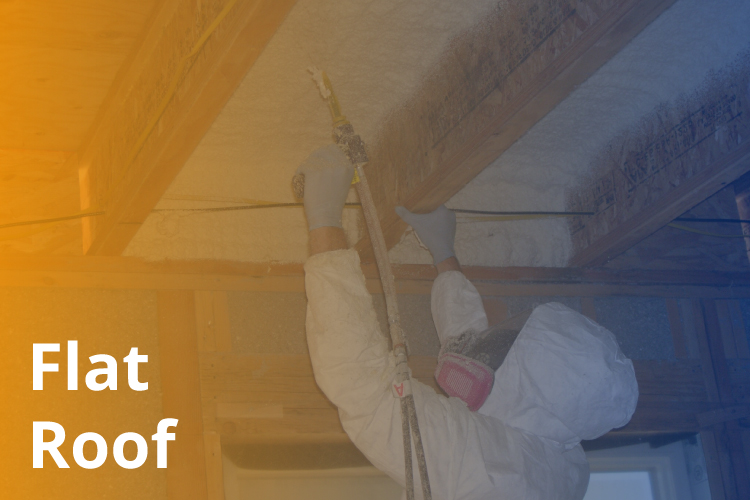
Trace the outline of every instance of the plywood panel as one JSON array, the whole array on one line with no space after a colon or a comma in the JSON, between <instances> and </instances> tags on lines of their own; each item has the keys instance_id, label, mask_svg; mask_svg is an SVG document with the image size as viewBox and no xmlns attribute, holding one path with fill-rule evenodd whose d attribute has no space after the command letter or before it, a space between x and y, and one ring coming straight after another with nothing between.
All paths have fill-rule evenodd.
<instances>
[{"instance_id":1,"label":"plywood panel","mask_svg":"<svg viewBox=\"0 0 750 500\"><path fill-rule=\"evenodd\" d=\"M0 34L0 47L54 48L67 50L122 54L131 49L133 40L143 28L146 18L154 4L154 0L131 0L127 2L112 2L105 0L24 0L22 1L8 1L0 3L0 17L3 21L3 28Z\"/></svg>"},{"instance_id":2,"label":"plywood panel","mask_svg":"<svg viewBox=\"0 0 750 500\"><path fill-rule=\"evenodd\" d=\"M73 151L77 149L97 113L118 70L136 41L154 4L154 0L137 0L126 2L113 2L105 0L30 0L0 3L0 17L3 21L3 28L0 32L0 73L4 75L0 84L0 148L14 148Z\"/></svg>"}]
</instances>

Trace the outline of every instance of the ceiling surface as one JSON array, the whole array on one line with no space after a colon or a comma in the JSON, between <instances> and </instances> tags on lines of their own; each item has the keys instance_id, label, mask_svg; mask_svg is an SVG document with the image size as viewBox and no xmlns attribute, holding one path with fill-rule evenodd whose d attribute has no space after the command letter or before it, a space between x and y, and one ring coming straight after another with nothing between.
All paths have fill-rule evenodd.
<instances>
[{"instance_id":1,"label":"ceiling surface","mask_svg":"<svg viewBox=\"0 0 750 500\"><path fill-rule=\"evenodd\" d=\"M328 73L347 117L372 150L393 112L410 103L424 90L423 83L460 37L506 9L506 2L483 0L348 1L298 0L123 254L148 259L208 259L259 262L302 262L308 257L305 215L299 206L214 212L195 210L264 202L295 203L289 182L296 168L311 151L331 141L330 115L307 70L315 65ZM153 0L116 3L93 0L60 1L0 1L0 68L5 76L0 83L0 162L0 219L12 222L71 214L80 210L76 153L92 133L106 97L148 31L158 7ZM698 90L715 73L750 51L750 3L743 0L678 0L446 203L451 208L500 211L565 211L568 194L589 180L596 157L621 133L638 130L644 118L660 106L671 106ZM505 221L476 221L460 216L455 249L463 264L489 266L566 266L573 250L566 218ZM699 261L722 263L727 270L744 265L742 240L722 241L666 227L612 264L616 267L687 268ZM77 220L0 229L0 253L81 255L81 221ZM410 230L389 253L395 263L431 263L431 258ZM695 209L703 217L733 216L730 191L726 190ZM351 244L365 235L359 209L346 209L343 223Z\"/></svg>"},{"instance_id":2,"label":"ceiling surface","mask_svg":"<svg viewBox=\"0 0 750 500\"><path fill-rule=\"evenodd\" d=\"M216 207L246 200L294 202L289 182L298 164L315 148L330 142L330 117L306 70L311 64L328 71L346 114L367 143L376 140L378 128L392 109L407 101L453 37L481 21L488 9L503 8L494 2L457 3L444 1L398 2L348 2L333 8L326 2L303 0L298 2L161 201L128 247L126 255L154 258L194 258L292 262L303 262L307 254L304 214L300 209L286 208L208 213L169 211L178 208ZM586 180L592 160L618 132L638 126L639 120L660 104L673 102L698 88L710 72L722 68L750 47L750 4L737 0L707 3L696 0L679 0L477 177L447 204L454 208L515 211L564 211L567 192ZM566 219L502 222L460 222L456 246L459 259L467 265L512 266L564 266L570 256L570 238ZM391 260L401 263L431 263L427 252L408 231L401 243L391 250ZM354 210L348 210L344 221L352 242L362 235Z\"/></svg>"}]
</instances>

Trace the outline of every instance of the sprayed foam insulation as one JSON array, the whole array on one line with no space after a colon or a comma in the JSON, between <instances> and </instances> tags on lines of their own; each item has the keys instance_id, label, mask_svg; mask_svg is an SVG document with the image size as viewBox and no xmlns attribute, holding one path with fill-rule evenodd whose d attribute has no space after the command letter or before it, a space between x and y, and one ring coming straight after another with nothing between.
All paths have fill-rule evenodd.
<instances>
[{"instance_id":1,"label":"sprayed foam insulation","mask_svg":"<svg viewBox=\"0 0 750 500\"><path fill-rule=\"evenodd\" d=\"M314 149L331 141L330 116L306 68L314 65L328 72L346 114L366 142L371 142L390 111L408 100L440 57L451 38L479 23L487 9L498 8L495 1L477 1L470 4L438 0L329 3L321 0L299 0L159 204L158 209L211 207L243 200L294 201L289 183L297 165ZM592 160L618 134L637 125L640 119L661 104L669 104L699 87L710 71L722 68L750 46L750 3L743 0L679 0L447 203L449 207L504 211L565 210L566 195L587 180ZM156 212L149 217L124 253L133 257L182 259L199 258L269 262L302 262L308 254L304 215L298 207L216 213ZM495 266L564 266L571 255L570 231L564 218L530 221L458 223L455 252L464 264ZM409 231L389 255L395 263L432 263L429 254ZM351 243L363 234L356 210L345 210L344 225Z\"/></svg>"},{"instance_id":2,"label":"sprayed foam insulation","mask_svg":"<svg viewBox=\"0 0 750 500\"><path fill-rule=\"evenodd\" d=\"M286 292L228 292L228 299L230 327L233 350L238 353L257 354L283 354L287 355L308 354L308 350L305 329L306 298L304 293ZM401 319L401 324L407 334L411 354L436 356L440 348L439 342L431 315L429 295L419 295L403 294L397 296ZM373 303L381 330L387 338L387 314L383 294L373 294Z\"/></svg>"},{"instance_id":3,"label":"sprayed foam insulation","mask_svg":"<svg viewBox=\"0 0 750 500\"><path fill-rule=\"evenodd\" d=\"M639 129L642 118L660 106L670 106L699 89L712 73L729 65L750 46L750 3L739 0L706 3L698 0L679 0L630 43L448 202L448 207L482 210L511 211L565 211L567 195L588 181L597 157L616 136L629 129ZM564 266L571 256L572 244L566 218L530 221L458 223L455 250L460 261L469 265L508 266ZM407 232L399 245L390 251L393 261L406 263L430 263L429 254L420 247L413 233Z\"/></svg>"},{"instance_id":4,"label":"sprayed foam insulation","mask_svg":"<svg viewBox=\"0 0 750 500\"><path fill-rule=\"evenodd\" d=\"M710 75L699 90L680 99L671 106L660 106L644 118L636 130L630 130L616 137L593 163L591 180L571 197L567 206L573 211L590 210L596 212L591 217L571 217L570 222L574 252L585 253L588 246L596 244L612 229L626 222L637 214L649 211L686 179L700 175L734 154L739 154L750 136L750 52L744 52L729 65ZM694 236L688 249L700 241ZM686 268L702 267L688 264ZM736 208L737 202L729 201Z\"/></svg>"},{"instance_id":5,"label":"sprayed foam insulation","mask_svg":"<svg viewBox=\"0 0 750 500\"><path fill-rule=\"evenodd\" d=\"M674 348L665 300L661 298L627 297L599 297L594 299L597 321L615 335L624 354L631 359L638 360L675 360Z\"/></svg>"},{"instance_id":6,"label":"sprayed foam insulation","mask_svg":"<svg viewBox=\"0 0 750 500\"><path fill-rule=\"evenodd\" d=\"M297 166L315 149L333 141L330 114L306 68L314 65L328 73L345 114L365 141L370 143L388 112L416 91L422 78L436 62L452 37L478 23L488 9L496 8L497 0L475 0L470 4L448 0L378 1L360 0L341 2L318 0L298 1L156 208L161 209L225 205L233 199L295 202L290 183ZM124 254L155 259L166 258L184 259L197 258L255 261L300 262L307 258L307 234L303 211L299 207L203 214L157 212L148 217ZM351 242L361 235L355 210L345 210L344 223ZM218 199L218 203L173 199L185 196Z\"/></svg>"},{"instance_id":7,"label":"sprayed foam insulation","mask_svg":"<svg viewBox=\"0 0 750 500\"><path fill-rule=\"evenodd\" d=\"M111 448L115 438L124 432L137 432L148 439L155 431L156 425L164 416L162 411L158 333L157 294L152 291L69 289L4 289L0 290L0 333L3 339L4 360L0 365L0 376L4 382L3 399L3 425L15 432L4 432L0 438L0 445L8 458L0 482L3 498L104 498L119 500L139 498L167 499L165 470L157 469L155 448L151 448L145 464L136 470L124 470L109 457L103 465L95 470L84 470L74 463L72 449L74 438L85 432L95 432L103 436ZM32 456L30 441L31 421L51 420L63 426L67 437L59 449L71 468L58 470L49 456L45 457L45 474L35 474L33 484L17 481L18 476L28 477ZM108 354L118 360L118 391L92 392L86 388L84 378L91 366L87 358L96 354ZM61 343L61 352L45 354L45 362L59 363L59 373L44 375L44 390L31 393L32 367L32 343ZM128 389L127 367L121 362L133 346L139 348L139 355L148 355L148 362L139 364L139 381L150 383L147 391L138 392ZM67 340L77 340L79 351L79 391L67 391ZM85 447L87 458L92 459L93 444ZM135 451L134 444L126 446L127 457Z\"/></svg>"},{"instance_id":8,"label":"sprayed foam insulation","mask_svg":"<svg viewBox=\"0 0 750 500\"><path fill-rule=\"evenodd\" d=\"M607 263L607 267L619 269L669 269L673 270L686 269L729 272L741 270L747 270L750 266L744 241L740 238L718 238L686 231L667 226L654 233L633 247ZM739 219L733 186L729 185L716 194L684 213L681 217L715 219ZM716 234L733 235L740 234L740 229L724 223L701 223L677 222L681 225Z\"/></svg>"}]
</instances>

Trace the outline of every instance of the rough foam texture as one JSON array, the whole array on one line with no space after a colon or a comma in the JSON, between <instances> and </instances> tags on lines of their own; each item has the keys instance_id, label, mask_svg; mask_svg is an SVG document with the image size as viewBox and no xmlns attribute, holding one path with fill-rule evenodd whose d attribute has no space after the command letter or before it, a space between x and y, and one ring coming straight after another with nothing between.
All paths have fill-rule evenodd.
<instances>
[{"instance_id":1,"label":"rough foam texture","mask_svg":"<svg viewBox=\"0 0 750 500\"><path fill-rule=\"evenodd\" d=\"M724 67L750 45L750 2L739 0L708 2L697 0L680 0L650 25L627 46L447 203L448 207L504 211L564 211L567 192L583 183L589 174L589 165L614 137L629 128L638 126L641 118L661 104L674 102L698 88L711 71ZM460 261L468 265L507 266L564 266L571 254L570 232L565 218L532 221L459 223L457 231L456 252ZM389 252L393 261L401 263L430 263L429 254L418 246L413 234L406 234L401 243Z\"/></svg>"},{"instance_id":2,"label":"rough foam texture","mask_svg":"<svg viewBox=\"0 0 750 500\"><path fill-rule=\"evenodd\" d=\"M294 201L290 185L296 167L313 150L332 141L330 114L307 70L312 65L327 71L345 113L365 141L371 141L387 113L416 90L422 77L434 66L450 39L480 21L484 13L498 4L493 0L476 0L469 4L447 0L377 1L351 1L299 0L167 192L158 208L215 206L227 203L173 201L166 198L187 195L246 198L287 202ZM124 254L152 258L200 258L257 261L305 261L307 254L306 226L302 210L285 208L201 214L157 213L150 215ZM344 224L351 240L360 236L355 210L346 210Z\"/></svg>"},{"instance_id":3,"label":"rough foam texture","mask_svg":"<svg viewBox=\"0 0 750 500\"><path fill-rule=\"evenodd\" d=\"M477 23L496 2L485 0L465 4L446 0L326 2L322 0L299 1L164 197L187 195L293 201L289 182L296 167L313 149L330 141L330 116L306 68L315 65L328 72L345 112L365 141L372 141L387 112L406 100L437 60L451 37ZM619 133L638 124L639 120L662 102L671 102L698 87L709 71L723 67L750 43L750 2L743 0L679 0L599 71L591 77L448 203L450 207L491 210L564 210L567 192L584 182L591 160ZM301 209L270 209L203 214L160 213L151 215L124 253L149 258L206 258L254 261L303 261L307 255L305 219ZM456 253L466 265L517 266L564 266L572 252L567 220L555 219L534 221L458 223ZM432 263L428 252L421 247L410 232L389 254L396 263ZM354 210L346 210L344 224L351 241L362 231ZM218 204L163 200L158 208L213 206Z\"/></svg>"}]
</instances>

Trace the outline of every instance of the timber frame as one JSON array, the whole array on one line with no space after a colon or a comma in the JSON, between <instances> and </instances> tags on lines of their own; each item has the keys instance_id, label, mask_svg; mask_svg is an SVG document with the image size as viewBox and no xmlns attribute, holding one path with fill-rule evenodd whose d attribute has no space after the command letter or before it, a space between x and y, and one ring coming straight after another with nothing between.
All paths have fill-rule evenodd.
<instances>
[{"instance_id":1,"label":"timber frame","mask_svg":"<svg viewBox=\"0 0 750 500\"><path fill-rule=\"evenodd\" d=\"M525 0L498 12L487 21L485 28L456 41L437 69L416 94L419 98L395 114L383 127L384 131L370 156L366 171L388 248L396 244L407 226L395 213L394 207L401 205L414 212L428 212L446 202L614 55L660 14L673 4L673 0ZM372 260L369 242L366 237L356 245L364 261Z\"/></svg>"},{"instance_id":2,"label":"timber frame","mask_svg":"<svg viewBox=\"0 0 750 500\"><path fill-rule=\"evenodd\" d=\"M304 292L303 266L213 262L145 262L116 256L122 253L293 6L295 0L168 0L156 11L134 51L123 66L83 144L61 169L67 187L69 173L78 169L81 209L105 214L83 219L84 258L0 258L0 287L138 289L157 291L163 410L181 421L182 436L167 473L169 499L223 499L222 443L285 442L347 442L336 411L315 384L309 359L306 355L252 355L233 352L228 291ZM618 153L626 162L605 165L599 179L570 198L572 210L596 210L592 219L574 221L574 256L571 269L464 267L482 295L492 322L504 319L497 298L516 296L563 296L580 298L582 313L597 320L596 298L618 296L649 297L663 301L668 313L674 360L634 362L641 393L633 421L612 435L642 435L689 432L701 434L713 499L750 499L750 353L740 301L750 299L750 274L609 269L600 266L750 170L748 75L740 74L675 122L673 129L659 131L651 142L628 143ZM457 41L413 101L389 119L366 167L388 246L395 245L406 227L392 210L400 204L415 212L429 211L448 200L630 41L675 0L522 0L488 20L484 28ZM394 268L400 294L429 294L435 274L433 266L405 265ZM433 377L436 358L414 356L411 365L416 377L437 390ZM371 293L382 293L373 264L362 265ZM367 262L370 243L365 239L356 246ZM682 146L674 149L656 147L671 141Z\"/></svg>"},{"instance_id":3,"label":"timber frame","mask_svg":"<svg viewBox=\"0 0 750 500\"><path fill-rule=\"evenodd\" d=\"M178 350L183 358L178 367L162 367L163 380L182 379L188 369L193 372L186 380L193 380L196 372L201 374L198 390L180 396L178 401L189 401L189 422L200 422L203 430L194 435L195 446L202 447L205 459L205 478L209 499L222 500L221 445L344 443L349 441L340 424L337 410L320 391L315 383L309 356L244 354L233 351L226 290L164 291L159 292L159 318L176 311L195 310L195 324L183 330L182 342L196 347ZM743 425L750 417L750 353L739 301L733 298L699 298L694 288L683 284L670 286L638 284L628 291L635 294L637 287L651 294L650 286L655 286L667 309L675 357L670 361L634 361L640 392L638 406L629 424L610 433L607 438L653 436L658 434L701 433L712 498L736 500L747 498L750 493L750 432ZM575 282L589 271L582 271L567 282L562 282L560 273L537 270L511 270L515 278L530 279L534 284L534 292L552 295L577 295L584 292L592 295L581 297L582 311L596 321L595 295L621 295L623 288L595 287L583 290ZM483 295L489 316L496 321L504 317L493 314L492 303L502 295L518 293L518 284L498 289L490 278L494 270L467 270L467 274L484 280L475 282ZM399 288L408 293L429 293L432 270L425 266L397 271ZM440 392L433 378L437 358L427 356L412 356L409 363L415 377ZM747 280L748 274L717 287L709 286L703 289L711 295L729 297L736 296L734 283ZM405 275L416 279L421 285L404 287ZM163 309L163 297L183 305ZM507 270L497 269L495 277L509 277ZM173 397L165 385L165 402ZM373 269L365 267L366 273L374 279Z\"/></svg>"},{"instance_id":4,"label":"timber frame","mask_svg":"<svg viewBox=\"0 0 750 500\"><path fill-rule=\"evenodd\" d=\"M171 454L167 480L169 498L224 499L221 444L236 445L286 443L348 443L335 408L316 387L308 355L270 355L241 353L233 349L227 293L245 290L269 292L304 292L303 269L298 265L265 265L231 262L168 262L152 263L121 257L39 259L0 259L0 286L157 290L161 374L164 412L181 421L180 452ZM534 295L580 297L582 313L597 320L596 297L631 295L662 300L668 313L675 359L664 361L634 361L641 394L636 412L628 425L609 434L610 438L682 433L701 433L713 498L747 499L750 432L742 425L750 416L750 351L739 299L750 299L750 273L684 273L596 269L468 268L463 269L481 292L492 322L503 320L505 312L492 307L503 297ZM435 271L431 265L397 266L394 271L400 293L429 294ZM429 356L413 356L409 362L416 378L438 390L433 377L436 359ZM380 293L375 266L362 266L372 293Z\"/></svg>"},{"instance_id":5,"label":"timber frame","mask_svg":"<svg viewBox=\"0 0 750 500\"><path fill-rule=\"evenodd\" d=\"M750 93L750 61L746 56L733 71L716 78L712 85L673 109L658 109L644 123L643 132L634 136L616 138L594 167L598 174L594 181L571 196L568 209L575 211L595 211L592 217L576 217L571 226L574 250L570 266L601 266L750 171Z\"/></svg>"},{"instance_id":6,"label":"timber frame","mask_svg":"<svg viewBox=\"0 0 750 500\"><path fill-rule=\"evenodd\" d=\"M83 248L86 255L120 255L180 170L294 4L296 0L205 0L198 2L183 0L171 0L163 3L144 33L139 47L122 67L84 143L70 161L77 165L79 170L81 209L91 211L105 211L104 215L83 219Z\"/></svg>"}]
</instances>

